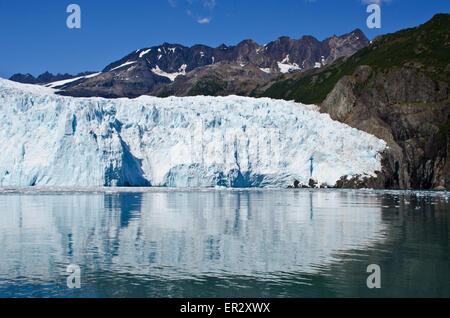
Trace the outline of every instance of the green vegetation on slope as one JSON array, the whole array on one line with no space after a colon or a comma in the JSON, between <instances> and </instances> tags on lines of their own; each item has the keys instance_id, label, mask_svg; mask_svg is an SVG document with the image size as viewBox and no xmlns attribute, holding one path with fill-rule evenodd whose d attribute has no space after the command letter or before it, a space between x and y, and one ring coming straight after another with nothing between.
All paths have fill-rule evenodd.
<instances>
[{"instance_id":1,"label":"green vegetation on slope","mask_svg":"<svg viewBox=\"0 0 450 318\"><path fill-rule=\"evenodd\" d=\"M449 83L450 59L450 14L437 14L428 22L415 28L405 29L392 34L388 34L374 40L372 44L346 59L339 59L332 64L322 70L300 74L293 78L286 78L282 77L263 93L262 96L296 101L311 104L320 104L343 76L352 74L359 65L368 65L376 70L384 72L392 68L411 67L426 74L431 78Z\"/></svg>"},{"instance_id":2,"label":"green vegetation on slope","mask_svg":"<svg viewBox=\"0 0 450 318\"><path fill-rule=\"evenodd\" d=\"M195 84L195 86L190 89L187 94L189 96L203 95L208 96L217 96L226 94L227 83L217 78L213 77L208 77L203 79Z\"/></svg>"}]
</instances>

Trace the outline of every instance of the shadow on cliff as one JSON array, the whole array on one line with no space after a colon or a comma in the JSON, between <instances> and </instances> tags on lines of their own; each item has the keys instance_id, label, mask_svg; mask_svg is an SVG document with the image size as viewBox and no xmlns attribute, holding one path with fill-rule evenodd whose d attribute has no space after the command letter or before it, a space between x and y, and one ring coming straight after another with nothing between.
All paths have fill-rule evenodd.
<instances>
[{"instance_id":1,"label":"shadow on cliff","mask_svg":"<svg viewBox=\"0 0 450 318\"><path fill-rule=\"evenodd\" d=\"M115 129L118 135L122 149L121 166L115 167L111 164L107 169L105 176L105 186L134 187L147 187L152 185L144 176L144 172L142 169L142 160L137 158L131 153L130 148L121 137L121 133L122 123L117 120L110 126Z\"/></svg>"}]
</instances>

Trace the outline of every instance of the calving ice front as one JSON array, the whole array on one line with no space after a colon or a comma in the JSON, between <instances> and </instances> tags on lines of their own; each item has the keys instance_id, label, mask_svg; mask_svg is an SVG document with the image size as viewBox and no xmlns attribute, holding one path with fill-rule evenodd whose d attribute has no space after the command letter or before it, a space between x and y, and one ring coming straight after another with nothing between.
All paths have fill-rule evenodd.
<instances>
[{"instance_id":1,"label":"calving ice front","mask_svg":"<svg viewBox=\"0 0 450 318\"><path fill-rule=\"evenodd\" d=\"M176 97L160 98L145 96L134 99L73 98L56 95L53 89L34 85L26 85L0 79L0 145L2 149L0 160L0 186L157 186L180 187L285 187L296 179L305 184L311 178L322 184L333 185L341 176L370 175L381 169L380 154L386 147L385 142L373 136L330 119L327 114L321 114L316 106L265 98L260 99L234 96L222 97Z\"/></svg>"}]
</instances>

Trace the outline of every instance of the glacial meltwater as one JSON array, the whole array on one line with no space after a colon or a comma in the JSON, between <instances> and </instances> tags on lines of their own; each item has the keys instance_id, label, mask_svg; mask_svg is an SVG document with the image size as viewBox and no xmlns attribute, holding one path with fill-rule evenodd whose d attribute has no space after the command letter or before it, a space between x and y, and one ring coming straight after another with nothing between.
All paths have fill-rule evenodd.
<instances>
[{"instance_id":1,"label":"glacial meltwater","mask_svg":"<svg viewBox=\"0 0 450 318\"><path fill-rule=\"evenodd\" d=\"M237 189L204 189L188 190L153 188L98 188L92 189L32 188L0 188L0 297L450 297L450 213L449 192L306 189L278 190ZM373 273L366 270L371 263L379 266L380 288L368 288L367 279ZM72 275L76 275L80 286L70 285Z\"/></svg>"}]
</instances>

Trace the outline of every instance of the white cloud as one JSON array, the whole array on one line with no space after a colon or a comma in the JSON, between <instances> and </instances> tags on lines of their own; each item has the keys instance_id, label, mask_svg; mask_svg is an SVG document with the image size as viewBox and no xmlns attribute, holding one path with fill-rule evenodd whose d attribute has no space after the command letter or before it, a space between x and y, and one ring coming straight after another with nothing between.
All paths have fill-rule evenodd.
<instances>
[{"instance_id":1,"label":"white cloud","mask_svg":"<svg viewBox=\"0 0 450 318\"><path fill-rule=\"evenodd\" d=\"M205 24L210 23L211 19L212 18L208 18L206 17L204 18L198 18L197 21L199 24Z\"/></svg>"},{"instance_id":2,"label":"white cloud","mask_svg":"<svg viewBox=\"0 0 450 318\"><path fill-rule=\"evenodd\" d=\"M194 19L197 23L204 24L210 23L212 19L212 14L217 4L217 0L168 0L169 5L174 8L178 7L184 10L186 14Z\"/></svg>"}]
</instances>

